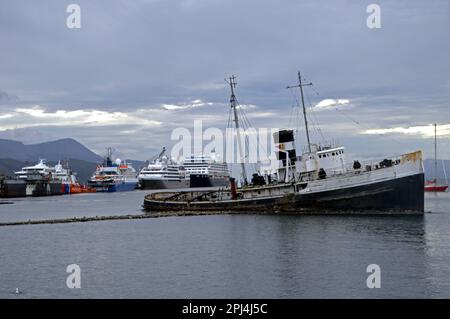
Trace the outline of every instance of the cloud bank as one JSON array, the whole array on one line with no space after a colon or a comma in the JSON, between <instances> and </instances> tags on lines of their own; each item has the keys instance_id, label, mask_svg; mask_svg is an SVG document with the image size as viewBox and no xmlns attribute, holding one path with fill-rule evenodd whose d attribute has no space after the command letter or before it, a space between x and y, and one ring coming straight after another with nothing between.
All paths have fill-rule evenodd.
<instances>
[{"instance_id":1,"label":"cloud bank","mask_svg":"<svg viewBox=\"0 0 450 319\"><path fill-rule=\"evenodd\" d=\"M423 2L419 1L397 2L378 0L382 12L382 29L371 30L366 27L366 8L370 1L342 2L323 1L221 0L128 1L78 0L82 14L82 28L75 30L66 28L66 2L45 0L37 2L19 0L3 2L0 14L0 37L2 41L0 62L0 138L15 138L27 143L72 136L100 153L109 145L140 159L148 158L163 145L170 147L170 131L177 127L191 127L196 119L203 120L205 126L225 127L229 112L229 89L224 79L233 74L237 75L237 97L254 125L258 127L302 127L301 122L291 116L299 98L297 90L285 90L286 85L296 85L296 73L300 70L306 81L313 81L315 92L305 86L305 101L308 106L313 139L318 142L325 138L346 145L349 154L377 155L418 149L433 154L428 126L438 121L444 131L450 117L450 62L450 42L441 40L450 38L450 1ZM450 147L446 133L441 138L441 155L450 159ZM397 142L392 141L388 136L395 136Z\"/></svg>"}]
</instances>

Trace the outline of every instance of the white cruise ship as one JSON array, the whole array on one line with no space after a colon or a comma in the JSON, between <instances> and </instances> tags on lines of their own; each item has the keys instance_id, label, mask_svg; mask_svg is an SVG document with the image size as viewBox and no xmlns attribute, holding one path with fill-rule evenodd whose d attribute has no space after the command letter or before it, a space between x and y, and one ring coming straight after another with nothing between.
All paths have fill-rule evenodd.
<instances>
[{"instance_id":1,"label":"white cruise ship","mask_svg":"<svg viewBox=\"0 0 450 319\"><path fill-rule=\"evenodd\" d=\"M143 168L138 175L139 185L140 189L180 189L189 187L189 180L186 176L186 172L183 166L180 165L171 160L165 153L165 147L156 159L152 161L148 166Z\"/></svg>"},{"instance_id":2,"label":"white cruise ship","mask_svg":"<svg viewBox=\"0 0 450 319\"><path fill-rule=\"evenodd\" d=\"M191 155L190 157L186 157L183 162L183 165L189 177L190 181L190 187L201 187L224 186L229 186L229 171L226 163L217 160L212 156L198 155L200 156Z\"/></svg>"}]
</instances>

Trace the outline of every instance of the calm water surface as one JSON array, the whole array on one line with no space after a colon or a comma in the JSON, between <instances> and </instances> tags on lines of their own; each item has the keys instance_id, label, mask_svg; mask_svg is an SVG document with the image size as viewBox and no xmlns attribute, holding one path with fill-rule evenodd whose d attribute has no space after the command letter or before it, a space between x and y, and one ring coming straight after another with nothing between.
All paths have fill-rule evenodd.
<instances>
[{"instance_id":1,"label":"calm water surface","mask_svg":"<svg viewBox=\"0 0 450 319\"><path fill-rule=\"evenodd\" d=\"M421 217L396 217L268 216L241 215L235 216L174 217L155 219L112 221L66 224L0 227L0 297L11 298L233 298L395 298L450 298L450 193L426 195L426 210L433 212ZM56 197L19 199L10 205L0 205L0 221L4 221L121 214L139 214L145 192L136 191L128 193L106 194L88 194ZM382 274L381 289L367 289L366 284L366 267L370 264L380 264ZM74 263L81 266L81 289L69 289L66 285L66 266ZM18 295L13 294L17 286L23 293Z\"/></svg>"}]
</instances>

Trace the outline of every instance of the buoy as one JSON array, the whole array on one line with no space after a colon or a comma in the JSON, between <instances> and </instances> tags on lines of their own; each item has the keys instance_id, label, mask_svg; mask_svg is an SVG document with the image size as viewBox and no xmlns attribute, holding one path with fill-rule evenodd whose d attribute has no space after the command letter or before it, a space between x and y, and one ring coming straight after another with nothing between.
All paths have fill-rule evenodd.
<instances>
[{"instance_id":1,"label":"buoy","mask_svg":"<svg viewBox=\"0 0 450 319\"><path fill-rule=\"evenodd\" d=\"M15 292L16 294L20 294L22 292L18 289L20 288L16 288Z\"/></svg>"}]
</instances>

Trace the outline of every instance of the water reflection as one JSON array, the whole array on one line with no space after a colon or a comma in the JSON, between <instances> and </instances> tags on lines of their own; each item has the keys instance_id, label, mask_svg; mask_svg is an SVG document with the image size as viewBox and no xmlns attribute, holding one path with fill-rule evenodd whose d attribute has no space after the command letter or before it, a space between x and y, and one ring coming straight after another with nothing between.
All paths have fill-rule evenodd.
<instances>
[{"instance_id":1,"label":"water reflection","mask_svg":"<svg viewBox=\"0 0 450 319\"><path fill-rule=\"evenodd\" d=\"M276 224L274 236L276 247L273 253L276 257L279 290L287 292L290 297L390 297L428 296L429 286L426 264L425 220L423 216L385 216L381 217L353 216L286 216L284 217L264 217ZM373 263L380 264L383 275L383 285L381 290L369 290L366 286L366 266Z\"/></svg>"}]
</instances>

